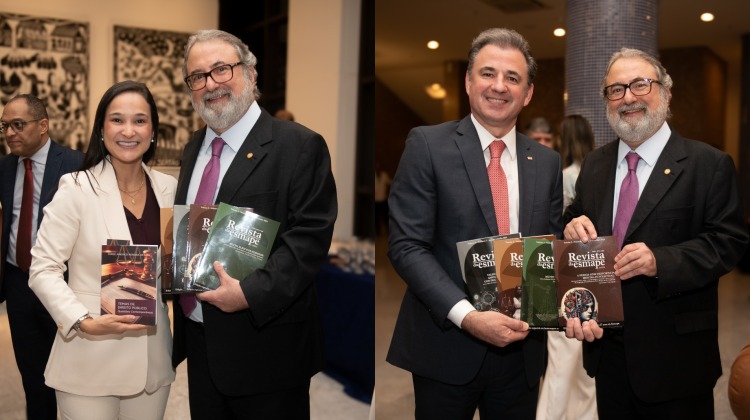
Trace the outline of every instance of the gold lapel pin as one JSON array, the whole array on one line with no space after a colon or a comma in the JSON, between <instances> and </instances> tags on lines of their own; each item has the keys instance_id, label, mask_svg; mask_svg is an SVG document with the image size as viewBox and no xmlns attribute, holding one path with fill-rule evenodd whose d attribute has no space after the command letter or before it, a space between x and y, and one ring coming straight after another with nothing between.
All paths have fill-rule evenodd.
<instances>
[{"instance_id":1,"label":"gold lapel pin","mask_svg":"<svg viewBox=\"0 0 750 420\"><path fill-rule=\"evenodd\" d=\"M665 175L669 175L671 172L671 170L669 169L665 169L664 172Z\"/></svg>"},{"instance_id":2,"label":"gold lapel pin","mask_svg":"<svg viewBox=\"0 0 750 420\"><path fill-rule=\"evenodd\" d=\"M249 159L253 157L253 153L248 153L247 156L248 160Z\"/></svg>"},{"instance_id":3,"label":"gold lapel pin","mask_svg":"<svg viewBox=\"0 0 750 420\"><path fill-rule=\"evenodd\" d=\"M533 160L533 157L532 156L527 156L527 160L531 160L529 161Z\"/></svg>"}]
</instances>

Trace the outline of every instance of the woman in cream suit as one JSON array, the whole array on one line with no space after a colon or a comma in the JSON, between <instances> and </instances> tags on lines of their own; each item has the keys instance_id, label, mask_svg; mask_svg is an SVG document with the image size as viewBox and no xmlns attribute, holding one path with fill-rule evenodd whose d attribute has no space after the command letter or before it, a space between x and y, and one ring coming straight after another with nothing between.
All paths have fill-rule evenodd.
<instances>
[{"instance_id":1,"label":"woman in cream suit","mask_svg":"<svg viewBox=\"0 0 750 420\"><path fill-rule=\"evenodd\" d=\"M155 153L159 123L156 104L145 84L127 81L114 85L105 92L98 106L89 145L81 170L64 176L52 202L44 208L45 213L32 254L29 284L59 326L45 372L46 384L55 389L61 417L67 419L163 419L170 388L175 376L171 363L172 340L167 308L157 293L157 326L133 325L134 316L100 315L101 249L108 239L128 239L134 244L160 244L159 207L172 207L177 182L173 177L152 170L146 165ZM67 263L68 283L63 278Z\"/></svg>"}]
</instances>

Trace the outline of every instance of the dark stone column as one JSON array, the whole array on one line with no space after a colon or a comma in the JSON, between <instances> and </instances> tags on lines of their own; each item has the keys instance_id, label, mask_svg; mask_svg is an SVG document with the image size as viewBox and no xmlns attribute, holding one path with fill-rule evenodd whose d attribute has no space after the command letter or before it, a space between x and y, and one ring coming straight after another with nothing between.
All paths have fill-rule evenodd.
<instances>
[{"instance_id":1,"label":"dark stone column","mask_svg":"<svg viewBox=\"0 0 750 420\"><path fill-rule=\"evenodd\" d=\"M566 69L566 88L565 115L580 114L587 118L592 126L597 147L617 138L607 122L605 107L600 92L601 82L611 55L623 47L636 48L657 56L657 36L658 0L638 0L632 1L610 0L567 0Z\"/></svg>"}]
</instances>

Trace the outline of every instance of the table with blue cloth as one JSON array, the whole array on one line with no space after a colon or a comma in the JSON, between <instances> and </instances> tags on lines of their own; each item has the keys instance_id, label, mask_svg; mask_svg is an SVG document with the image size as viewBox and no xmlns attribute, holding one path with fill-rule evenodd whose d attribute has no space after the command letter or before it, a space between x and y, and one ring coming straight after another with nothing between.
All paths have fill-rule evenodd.
<instances>
[{"instance_id":1,"label":"table with blue cloth","mask_svg":"<svg viewBox=\"0 0 750 420\"><path fill-rule=\"evenodd\" d=\"M345 393L370 405L375 383L374 361L374 275L366 273L360 274L344 271L336 265L328 263L323 266L317 275L315 281L323 324L326 362L323 372L343 384Z\"/></svg>"}]
</instances>

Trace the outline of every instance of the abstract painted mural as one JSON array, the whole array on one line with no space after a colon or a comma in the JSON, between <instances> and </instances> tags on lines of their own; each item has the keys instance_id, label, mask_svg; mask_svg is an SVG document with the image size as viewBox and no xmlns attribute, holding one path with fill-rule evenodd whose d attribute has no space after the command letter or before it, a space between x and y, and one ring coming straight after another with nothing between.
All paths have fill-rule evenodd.
<instances>
[{"instance_id":1,"label":"abstract painted mural","mask_svg":"<svg viewBox=\"0 0 750 420\"><path fill-rule=\"evenodd\" d=\"M56 142L78 150L85 150L90 135L88 125L89 81L89 23L52 18L13 14L0 12L0 113L9 100L19 94L31 93L46 102L50 125L50 137ZM1 139L0 154L5 154L8 148Z\"/></svg>"},{"instance_id":2,"label":"abstract painted mural","mask_svg":"<svg viewBox=\"0 0 750 420\"><path fill-rule=\"evenodd\" d=\"M145 83L152 93L157 104L160 119L159 142L155 160L155 165L172 166L179 165L183 148L193 132L202 124L201 120L193 110L188 92L182 77L182 69L184 47L190 34L120 26L114 26L115 49L115 81L134 80Z\"/></svg>"}]
</instances>

